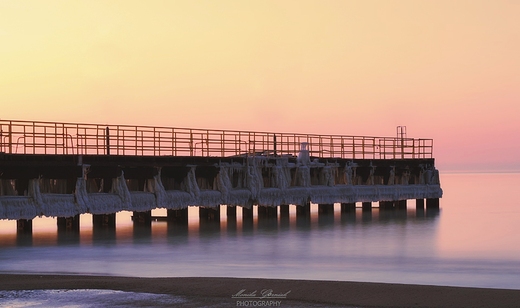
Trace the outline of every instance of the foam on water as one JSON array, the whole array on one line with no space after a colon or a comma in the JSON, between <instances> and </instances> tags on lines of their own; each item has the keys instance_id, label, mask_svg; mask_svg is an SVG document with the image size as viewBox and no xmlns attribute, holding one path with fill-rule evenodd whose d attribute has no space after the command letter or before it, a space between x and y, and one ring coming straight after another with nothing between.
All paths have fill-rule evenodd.
<instances>
[{"instance_id":1,"label":"foam on water","mask_svg":"<svg viewBox=\"0 0 520 308\"><path fill-rule=\"evenodd\" d=\"M266 307L314 307L318 308L329 307L341 307L338 305L326 305L288 300L266 301L259 300L248 304L243 303L239 305L236 299L231 298L227 299L217 298L190 298L161 294L141 293L110 290L80 289L72 289L68 290L32 290L10 291L0 291L0 307L21 308L44 308L48 307L57 308L92 308L90 307L102 308L123 307L128 308L151 307L179 307L220 308L237 306ZM343 308L349 308L342 305Z\"/></svg>"},{"instance_id":2,"label":"foam on water","mask_svg":"<svg viewBox=\"0 0 520 308\"><path fill-rule=\"evenodd\" d=\"M160 294L126 292L113 290L74 289L70 290L32 290L10 291L0 291L0 306L5 307L19 308L42 307L56 307L54 308L67 307L83 308L92 307L148 307L152 302L154 307L163 307L184 306L190 303L188 300L182 297Z\"/></svg>"}]
</instances>

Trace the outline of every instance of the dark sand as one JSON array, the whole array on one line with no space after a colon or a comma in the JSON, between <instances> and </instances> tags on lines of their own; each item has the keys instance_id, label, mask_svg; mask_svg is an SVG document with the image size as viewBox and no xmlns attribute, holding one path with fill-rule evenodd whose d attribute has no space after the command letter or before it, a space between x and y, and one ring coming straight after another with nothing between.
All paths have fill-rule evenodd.
<instances>
[{"instance_id":1,"label":"dark sand","mask_svg":"<svg viewBox=\"0 0 520 308\"><path fill-rule=\"evenodd\" d=\"M248 292L257 291L258 296L263 289L271 289L275 293L284 293L290 291L287 295L287 299L281 299L281 307L285 303L292 306L296 303L312 305L317 304L337 306L376 307L520 307L520 290L512 290L412 285L352 282L295 280L265 279L220 278L153 278L82 276L72 275L34 275L0 274L0 290L70 289L104 289L137 292L164 294L187 297L208 304L229 302L229 306L236 306L236 300L231 297L244 289Z\"/></svg>"}]
</instances>

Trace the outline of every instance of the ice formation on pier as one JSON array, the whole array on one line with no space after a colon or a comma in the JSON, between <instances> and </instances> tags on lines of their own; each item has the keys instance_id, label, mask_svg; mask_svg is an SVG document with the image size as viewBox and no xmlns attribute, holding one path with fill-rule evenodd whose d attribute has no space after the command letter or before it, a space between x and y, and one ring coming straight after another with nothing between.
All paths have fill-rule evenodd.
<instances>
[{"instance_id":1,"label":"ice formation on pier","mask_svg":"<svg viewBox=\"0 0 520 308\"><path fill-rule=\"evenodd\" d=\"M416 180L416 184L408 185L410 174L403 173L397 181L394 168L390 169L390 174L387 185L374 184L374 168L371 169L365 185L356 185L356 164L346 163L341 174L338 164L313 162L304 157L296 163L288 163L287 159L280 158L272 165L263 157L250 158L243 164L231 163L221 163L216 166L218 173L215 179L214 189L201 189L197 183L196 166L191 167L179 190L166 190L161 179L161 172L146 181L142 191L130 191L123 173L113 180L110 193L97 192L97 187L90 188L95 192L87 192L87 180L82 177L77 179L73 194L44 193L40 191L41 182L37 179L30 180L26 196L14 196L12 185L1 182L3 195L0 195L0 219L31 219L37 216L71 217L81 213L106 214L123 210L136 211L146 211L156 208L181 209L190 206L215 207L223 204L233 206L243 206L249 208L254 204L265 206L275 206L283 204L292 204L301 205L310 202L322 204L386 201L413 199L433 199L442 197L438 171L432 168L422 170ZM315 170L311 179L311 167ZM266 183L271 183L265 188Z\"/></svg>"}]
</instances>

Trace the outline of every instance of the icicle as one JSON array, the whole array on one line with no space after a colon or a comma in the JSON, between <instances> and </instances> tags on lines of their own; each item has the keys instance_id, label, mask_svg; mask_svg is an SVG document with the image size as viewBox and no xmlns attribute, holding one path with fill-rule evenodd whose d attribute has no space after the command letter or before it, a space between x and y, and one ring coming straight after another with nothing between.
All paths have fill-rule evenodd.
<instances>
[{"instance_id":1,"label":"icicle","mask_svg":"<svg viewBox=\"0 0 520 308\"><path fill-rule=\"evenodd\" d=\"M197 183L196 176L195 172L196 166L191 166L191 168L187 175L187 176L183 181L181 185L182 186L184 191L188 192L190 194L192 198L196 199L199 197L200 193L200 189Z\"/></svg>"},{"instance_id":2,"label":"icicle","mask_svg":"<svg viewBox=\"0 0 520 308\"><path fill-rule=\"evenodd\" d=\"M84 177L80 177L76 179L76 184L74 193L75 201L77 205L78 211L80 213L84 213L89 211L90 205L88 194L86 188L86 181Z\"/></svg>"},{"instance_id":3,"label":"icicle","mask_svg":"<svg viewBox=\"0 0 520 308\"><path fill-rule=\"evenodd\" d=\"M44 201L40 192L39 181L39 179L31 179L30 181L29 179L28 191L28 195L34 202L36 208L37 214L42 215L45 210L46 205Z\"/></svg>"},{"instance_id":4,"label":"icicle","mask_svg":"<svg viewBox=\"0 0 520 308\"><path fill-rule=\"evenodd\" d=\"M395 183L395 167L393 166L390 171L390 177L389 175L388 185L394 185Z\"/></svg>"},{"instance_id":5,"label":"icicle","mask_svg":"<svg viewBox=\"0 0 520 308\"><path fill-rule=\"evenodd\" d=\"M217 176L217 187L218 189L221 193L221 197L223 204L227 204L230 191L232 189L232 185L230 180L229 177L229 169L228 167L220 166L220 168L219 172Z\"/></svg>"},{"instance_id":6,"label":"icicle","mask_svg":"<svg viewBox=\"0 0 520 308\"><path fill-rule=\"evenodd\" d=\"M290 179L290 171L289 173L289 177L287 177L287 168L277 165L272 168L274 174L275 182L276 187L282 190L284 190L290 187L291 180Z\"/></svg>"},{"instance_id":7,"label":"icicle","mask_svg":"<svg viewBox=\"0 0 520 308\"><path fill-rule=\"evenodd\" d=\"M309 187L311 186L311 182L310 171L309 167L304 165L302 165L297 168L297 185L303 187Z\"/></svg>"},{"instance_id":8,"label":"icicle","mask_svg":"<svg viewBox=\"0 0 520 308\"><path fill-rule=\"evenodd\" d=\"M346 186L347 185L352 185L353 183L353 172L352 167L350 163L347 163L345 167L344 176Z\"/></svg>"},{"instance_id":9,"label":"icicle","mask_svg":"<svg viewBox=\"0 0 520 308\"><path fill-rule=\"evenodd\" d=\"M123 173L117 178L113 179L112 189L112 193L114 193L118 195L121 199L123 208L126 209L130 209L132 206L132 200L131 195L128 189L125 178Z\"/></svg>"},{"instance_id":10,"label":"icicle","mask_svg":"<svg viewBox=\"0 0 520 308\"><path fill-rule=\"evenodd\" d=\"M247 171L247 186L251 192L251 197L255 200L257 199L258 195L263 187L263 179L260 170L260 168L256 166L256 165L253 161L253 165L249 165Z\"/></svg>"},{"instance_id":11,"label":"icicle","mask_svg":"<svg viewBox=\"0 0 520 308\"><path fill-rule=\"evenodd\" d=\"M319 179L320 185L329 186L334 186L335 184L331 166L326 166L324 167L323 167L320 173L320 181Z\"/></svg>"},{"instance_id":12,"label":"icicle","mask_svg":"<svg viewBox=\"0 0 520 308\"><path fill-rule=\"evenodd\" d=\"M165 189L162 183L160 171L159 170L159 174L155 175L153 179L154 187L154 191L156 199L157 205L159 207L163 207L163 208L167 207L167 198Z\"/></svg>"},{"instance_id":13,"label":"icicle","mask_svg":"<svg viewBox=\"0 0 520 308\"><path fill-rule=\"evenodd\" d=\"M432 183L433 184L440 184L440 182L439 171L435 168L433 168Z\"/></svg>"}]
</instances>

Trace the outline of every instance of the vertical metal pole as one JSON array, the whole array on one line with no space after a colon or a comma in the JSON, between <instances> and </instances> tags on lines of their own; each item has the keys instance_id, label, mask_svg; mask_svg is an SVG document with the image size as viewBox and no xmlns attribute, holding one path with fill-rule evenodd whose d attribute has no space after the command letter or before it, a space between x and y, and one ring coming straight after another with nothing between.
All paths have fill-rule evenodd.
<instances>
[{"instance_id":1,"label":"vertical metal pole","mask_svg":"<svg viewBox=\"0 0 520 308\"><path fill-rule=\"evenodd\" d=\"M274 156L277 156L277 141L276 134L273 135L274 149Z\"/></svg>"},{"instance_id":2,"label":"vertical metal pole","mask_svg":"<svg viewBox=\"0 0 520 308\"><path fill-rule=\"evenodd\" d=\"M109 128L107 125L106 130L106 155L110 155L110 141Z\"/></svg>"},{"instance_id":3,"label":"vertical metal pole","mask_svg":"<svg viewBox=\"0 0 520 308\"><path fill-rule=\"evenodd\" d=\"M10 121L9 125L9 129L8 133L9 139L9 154L12 154L12 124Z\"/></svg>"},{"instance_id":4,"label":"vertical metal pole","mask_svg":"<svg viewBox=\"0 0 520 308\"><path fill-rule=\"evenodd\" d=\"M221 157L224 157L224 139L225 131L221 131L220 140L221 138L220 143L221 141L220 149Z\"/></svg>"},{"instance_id":5,"label":"vertical metal pole","mask_svg":"<svg viewBox=\"0 0 520 308\"><path fill-rule=\"evenodd\" d=\"M209 130L207 130L206 133L206 137L207 137L206 141L207 151L207 156L210 156L210 139Z\"/></svg>"},{"instance_id":6,"label":"vertical metal pole","mask_svg":"<svg viewBox=\"0 0 520 308\"><path fill-rule=\"evenodd\" d=\"M190 156L193 156L193 133L191 129L190 130Z\"/></svg>"}]
</instances>

